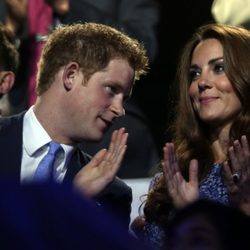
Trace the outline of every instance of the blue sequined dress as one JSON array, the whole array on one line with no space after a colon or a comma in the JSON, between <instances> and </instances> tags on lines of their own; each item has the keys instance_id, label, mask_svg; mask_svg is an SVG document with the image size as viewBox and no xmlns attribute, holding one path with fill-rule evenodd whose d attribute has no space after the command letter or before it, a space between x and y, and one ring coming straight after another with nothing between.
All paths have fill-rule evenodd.
<instances>
[{"instance_id":1,"label":"blue sequined dress","mask_svg":"<svg viewBox=\"0 0 250 250\"><path fill-rule=\"evenodd\" d=\"M211 169L211 171L207 176L200 184L199 191L201 200L202 199L207 199L211 200L227 205L229 204L229 199L227 190L226 186L223 181L221 173L222 168L222 164L214 164ZM153 223L146 223L145 228L145 236L147 243L153 247L153 249L160 249L163 243L164 237L164 233L162 229L157 225ZM149 189L150 190L154 189L156 183L162 173L158 173L152 180Z\"/></svg>"}]
</instances>

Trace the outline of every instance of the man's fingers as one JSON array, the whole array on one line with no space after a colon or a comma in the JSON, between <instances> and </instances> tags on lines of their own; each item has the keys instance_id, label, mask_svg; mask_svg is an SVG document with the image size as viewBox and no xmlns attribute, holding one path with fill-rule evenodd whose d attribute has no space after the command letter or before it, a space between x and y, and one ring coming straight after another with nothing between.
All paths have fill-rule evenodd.
<instances>
[{"instance_id":1,"label":"man's fingers","mask_svg":"<svg viewBox=\"0 0 250 250\"><path fill-rule=\"evenodd\" d=\"M91 160L88 165L92 166L90 167L95 167L101 164L101 163L104 159L106 154L107 154L107 149L102 149L100 150L95 154Z\"/></svg>"},{"instance_id":2,"label":"man's fingers","mask_svg":"<svg viewBox=\"0 0 250 250\"><path fill-rule=\"evenodd\" d=\"M125 129L123 128L120 129L113 132L109 148L107 156L107 159L111 159L111 160L116 158L120 153L124 146L126 145L128 137L128 133L125 133Z\"/></svg>"},{"instance_id":3,"label":"man's fingers","mask_svg":"<svg viewBox=\"0 0 250 250\"><path fill-rule=\"evenodd\" d=\"M120 143L124 141L122 139L123 137L124 133L125 135L125 128L120 128L119 130L115 130L112 134L110 143L109 148L109 152L113 152Z\"/></svg>"}]
</instances>

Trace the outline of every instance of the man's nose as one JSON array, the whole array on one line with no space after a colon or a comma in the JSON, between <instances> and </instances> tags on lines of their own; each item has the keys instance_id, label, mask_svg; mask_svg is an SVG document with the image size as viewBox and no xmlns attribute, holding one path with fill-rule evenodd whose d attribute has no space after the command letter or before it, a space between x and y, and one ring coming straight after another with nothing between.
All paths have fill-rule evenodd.
<instances>
[{"instance_id":1,"label":"man's nose","mask_svg":"<svg viewBox=\"0 0 250 250\"><path fill-rule=\"evenodd\" d=\"M125 115L125 111L122 98L118 98L114 100L111 106L111 111L117 116L115 117L120 117Z\"/></svg>"}]
</instances>

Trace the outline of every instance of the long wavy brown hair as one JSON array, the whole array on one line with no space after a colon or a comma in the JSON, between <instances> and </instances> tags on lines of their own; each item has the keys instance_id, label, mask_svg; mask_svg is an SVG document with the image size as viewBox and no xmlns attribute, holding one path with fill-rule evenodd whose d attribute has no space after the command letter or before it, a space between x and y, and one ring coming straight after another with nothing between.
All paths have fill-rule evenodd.
<instances>
[{"instance_id":1,"label":"long wavy brown hair","mask_svg":"<svg viewBox=\"0 0 250 250\"><path fill-rule=\"evenodd\" d=\"M199 178L201 181L209 171L214 161L214 157L209 139L208 129L207 125L203 123L195 113L189 94L190 79L189 75L192 56L194 49L200 42L210 38L215 38L221 43L223 50L225 73L232 85L242 105L242 109L233 123L230 130L230 145L235 139L239 139L242 135L246 135L250 140L250 31L240 27L212 23L204 25L198 28L187 43L182 52L179 61L176 78L177 82L175 85L178 95L175 110L176 117L169 129L172 135L175 146L180 169L184 177L188 180L188 171L190 160L196 158L199 163ZM159 180L154 190L148 194L144 207L144 211L147 221L153 221L158 224L163 225L167 223L168 213L172 208L171 201L166 188L164 177L162 176Z\"/></svg>"}]
</instances>

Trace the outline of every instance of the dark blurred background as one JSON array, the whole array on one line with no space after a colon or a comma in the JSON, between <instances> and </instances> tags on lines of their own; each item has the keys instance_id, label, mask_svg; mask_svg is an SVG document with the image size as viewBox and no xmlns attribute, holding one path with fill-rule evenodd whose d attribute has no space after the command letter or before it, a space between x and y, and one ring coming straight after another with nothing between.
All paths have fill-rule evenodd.
<instances>
[{"instance_id":1,"label":"dark blurred background","mask_svg":"<svg viewBox=\"0 0 250 250\"><path fill-rule=\"evenodd\" d=\"M192 0L188 1L184 0L178 1L173 1L159 0L160 8L160 23L158 28L159 46L159 53L157 57L156 63L152 66L150 74L147 77L145 84L137 84L133 93L147 116L149 121L149 125L156 142L159 152L161 153L163 144L169 137L165 132L170 119L171 119L171 106L168 102L169 98L169 86L174 80L177 62L180 51L187 40L198 26L213 21L211 10L212 0Z\"/></svg>"}]
</instances>

